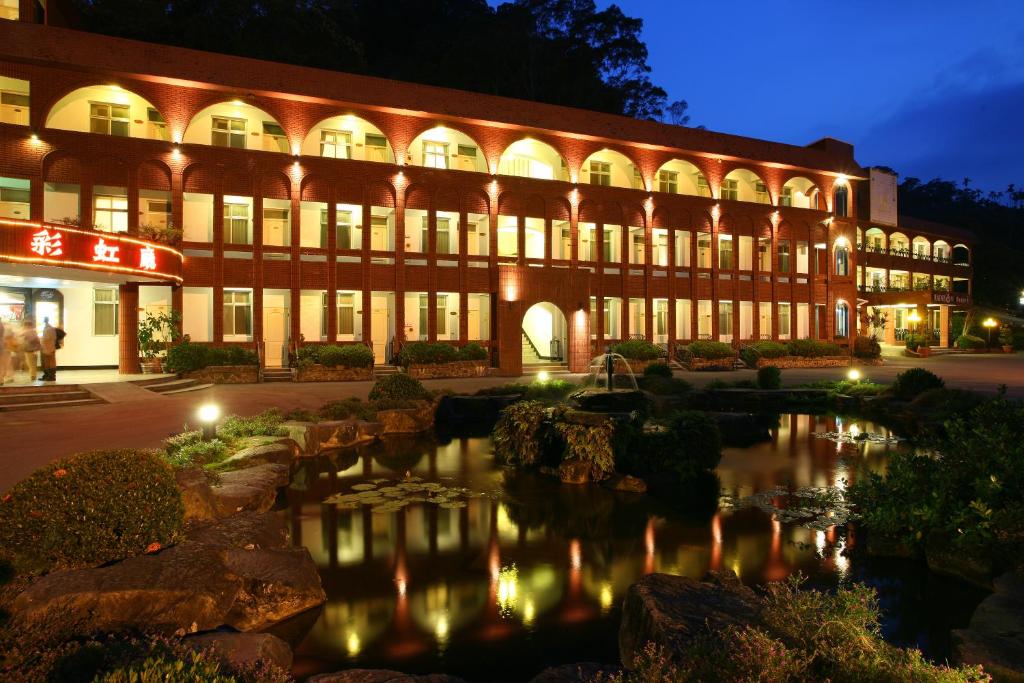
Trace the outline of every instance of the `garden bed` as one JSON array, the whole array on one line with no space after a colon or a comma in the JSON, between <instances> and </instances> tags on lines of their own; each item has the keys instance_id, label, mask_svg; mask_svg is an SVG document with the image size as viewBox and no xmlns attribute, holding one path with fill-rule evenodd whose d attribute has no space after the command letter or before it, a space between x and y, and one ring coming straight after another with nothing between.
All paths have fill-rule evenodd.
<instances>
[{"instance_id":1,"label":"garden bed","mask_svg":"<svg viewBox=\"0 0 1024 683\"><path fill-rule=\"evenodd\" d=\"M409 376L418 379L462 378L481 377L487 375L488 365L486 361L467 360L433 364L410 364L406 371Z\"/></svg>"},{"instance_id":2,"label":"garden bed","mask_svg":"<svg viewBox=\"0 0 1024 683\"><path fill-rule=\"evenodd\" d=\"M804 368L841 367L850 365L851 357L843 356L806 357L798 356L784 356L772 358L759 358L756 363L756 368L769 367L776 367L781 369Z\"/></svg>"},{"instance_id":3,"label":"garden bed","mask_svg":"<svg viewBox=\"0 0 1024 683\"><path fill-rule=\"evenodd\" d=\"M692 357L682 361L687 370L693 371L716 370L734 370L735 358L731 357L727 358L706 358Z\"/></svg>"},{"instance_id":4,"label":"garden bed","mask_svg":"<svg viewBox=\"0 0 1024 683\"><path fill-rule=\"evenodd\" d=\"M643 374L647 367L656 364L666 364L666 359L656 358L658 359L647 359L643 360L626 358L624 364L623 359L615 358L615 364L614 373L625 373L627 369L626 364L634 375L639 376Z\"/></svg>"},{"instance_id":5,"label":"garden bed","mask_svg":"<svg viewBox=\"0 0 1024 683\"><path fill-rule=\"evenodd\" d=\"M338 366L334 367L327 366L317 363L310 364L300 364L297 369L295 378L296 382L331 382L354 381L371 381L373 377L373 366L355 367Z\"/></svg>"},{"instance_id":6,"label":"garden bed","mask_svg":"<svg viewBox=\"0 0 1024 683\"><path fill-rule=\"evenodd\" d=\"M259 383L259 367L255 365L213 365L184 373L183 377L196 380L205 383L224 384Z\"/></svg>"}]
</instances>

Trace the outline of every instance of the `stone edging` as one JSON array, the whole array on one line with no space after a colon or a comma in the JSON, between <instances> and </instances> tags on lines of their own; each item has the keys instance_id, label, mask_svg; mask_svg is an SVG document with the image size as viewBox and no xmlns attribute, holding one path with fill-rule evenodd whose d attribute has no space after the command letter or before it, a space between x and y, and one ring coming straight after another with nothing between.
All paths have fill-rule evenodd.
<instances>
[{"instance_id":1,"label":"stone edging","mask_svg":"<svg viewBox=\"0 0 1024 683\"><path fill-rule=\"evenodd\" d=\"M373 379L373 366L359 367L348 367L342 366L330 367L316 363L307 365L301 365L296 369L295 382L324 382L347 381L369 381Z\"/></svg>"},{"instance_id":2,"label":"stone edging","mask_svg":"<svg viewBox=\"0 0 1024 683\"><path fill-rule=\"evenodd\" d=\"M486 376L488 368L488 362L482 361L455 361L438 364L410 364L405 371L411 377L418 379L461 378Z\"/></svg>"},{"instance_id":3,"label":"stone edging","mask_svg":"<svg viewBox=\"0 0 1024 683\"><path fill-rule=\"evenodd\" d=\"M834 367L841 367L850 365L851 361L850 356L842 356L807 357L801 356L785 356L774 358L758 358L756 365L758 368L765 367L776 367L781 369L794 368L811 368Z\"/></svg>"},{"instance_id":4,"label":"stone edging","mask_svg":"<svg viewBox=\"0 0 1024 683\"><path fill-rule=\"evenodd\" d=\"M204 368L184 373L184 378L193 379L204 383L225 384L258 383L259 379L259 367L255 365L226 365L222 366L208 366Z\"/></svg>"}]
</instances>

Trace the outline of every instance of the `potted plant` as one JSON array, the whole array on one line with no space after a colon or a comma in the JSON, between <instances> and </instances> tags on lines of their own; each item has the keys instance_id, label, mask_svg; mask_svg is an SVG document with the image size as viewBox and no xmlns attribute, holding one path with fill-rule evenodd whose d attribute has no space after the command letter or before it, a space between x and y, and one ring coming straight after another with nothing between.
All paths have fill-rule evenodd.
<instances>
[{"instance_id":1,"label":"potted plant","mask_svg":"<svg viewBox=\"0 0 1024 683\"><path fill-rule=\"evenodd\" d=\"M179 324L180 314L176 312L150 313L139 322L138 335L139 348L141 356L140 363L143 373L162 373L162 356L166 356L167 351L171 345L180 339Z\"/></svg>"},{"instance_id":2,"label":"potted plant","mask_svg":"<svg viewBox=\"0 0 1024 683\"><path fill-rule=\"evenodd\" d=\"M1002 347L1003 353L1013 353L1013 330L1009 325L1005 325L1000 329L999 336L999 341Z\"/></svg>"}]
</instances>

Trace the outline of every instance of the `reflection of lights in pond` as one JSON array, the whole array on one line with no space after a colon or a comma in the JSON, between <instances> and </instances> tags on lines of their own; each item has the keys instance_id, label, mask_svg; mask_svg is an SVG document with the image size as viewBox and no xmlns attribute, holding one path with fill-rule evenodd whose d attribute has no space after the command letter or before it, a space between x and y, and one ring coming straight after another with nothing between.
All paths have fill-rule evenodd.
<instances>
[{"instance_id":1,"label":"reflection of lights in pond","mask_svg":"<svg viewBox=\"0 0 1024 683\"><path fill-rule=\"evenodd\" d=\"M850 563L849 558L842 553L845 547L844 541L840 541L836 543L834 550L834 560L836 568L840 581L844 580L846 578Z\"/></svg>"},{"instance_id":2,"label":"reflection of lights in pond","mask_svg":"<svg viewBox=\"0 0 1024 683\"><path fill-rule=\"evenodd\" d=\"M602 611L603 612L607 611L613 605L614 597L611 583L603 582L600 588L600 603Z\"/></svg>"},{"instance_id":3,"label":"reflection of lights in pond","mask_svg":"<svg viewBox=\"0 0 1024 683\"><path fill-rule=\"evenodd\" d=\"M349 631L346 640L346 649L349 656L354 657L359 654L361 647L361 643L358 634L354 631Z\"/></svg>"},{"instance_id":4,"label":"reflection of lights in pond","mask_svg":"<svg viewBox=\"0 0 1024 683\"><path fill-rule=\"evenodd\" d=\"M824 531L820 530L815 532L815 545L818 552L821 553L824 549L826 545L826 536Z\"/></svg>"},{"instance_id":5,"label":"reflection of lights in pond","mask_svg":"<svg viewBox=\"0 0 1024 683\"><path fill-rule=\"evenodd\" d=\"M579 540L573 539L570 544L570 564L573 569L580 569L582 564L581 549Z\"/></svg>"},{"instance_id":6,"label":"reflection of lights in pond","mask_svg":"<svg viewBox=\"0 0 1024 683\"><path fill-rule=\"evenodd\" d=\"M852 424L849 428L848 432L853 439L857 439L860 434L860 427L856 424Z\"/></svg>"},{"instance_id":7,"label":"reflection of lights in pond","mask_svg":"<svg viewBox=\"0 0 1024 683\"><path fill-rule=\"evenodd\" d=\"M531 598L526 598L523 609L523 624L527 626L531 625L535 618L536 614L536 608L534 602Z\"/></svg>"},{"instance_id":8,"label":"reflection of lights in pond","mask_svg":"<svg viewBox=\"0 0 1024 683\"><path fill-rule=\"evenodd\" d=\"M447 641L449 633L449 625L447 612L441 612L436 616L434 629L436 638L441 645L445 644Z\"/></svg>"},{"instance_id":9,"label":"reflection of lights in pond","mask_svg":"<svg viewBox=\"0 0 1024 683\"><path fill-rule=\"evenodd\" d=\"M518 588L518 569L514 564L501 569L498 576L497 599L500 614L506 617L510 616L515 608L516 604Z\"/></svg>"}]
</instances>

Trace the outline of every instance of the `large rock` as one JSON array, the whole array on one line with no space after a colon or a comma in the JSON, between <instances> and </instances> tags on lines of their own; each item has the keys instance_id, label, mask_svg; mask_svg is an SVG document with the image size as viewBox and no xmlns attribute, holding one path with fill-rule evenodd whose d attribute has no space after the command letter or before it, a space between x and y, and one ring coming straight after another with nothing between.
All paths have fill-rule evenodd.
<instances>
[{"instance_id":1,"label":"large rock","mask_svg":"<svg viewBox=\"0 0 1024 683\"><path fill-rule=\"evenodd\" d=\"M382 410L377 412L377 420L382 426L382 435L417 433L432 429L434 425L434 418L438 402L428 401L416 401L416 408L402 408Z\"/></svg>"},{"instance_id":2,"label":"large rock","mask_svg":"<svg viewBox=\"0 0 1024 683\"><path fill-rule=\"evenodd\" d=\"M241 469L266 464L277 464L288 465L300 453L300 446L290 438L284 438L268 443L256 444L248 446L237 452L225 460L222 466L230 470Z\"/></svg>"},{"instance_id":3,"label":"large rock","mask_svg":"<svg viewBox=\"0 0 1024 683\"><path fill-rule=\"evenodd\" d=\"M995 592L980 603L971 618L968 628L952 631L954 656L960 663L981 665L998 682L1024 682L1024 574L1006 573L994 581Z\"/></svg>"},{"instance_id":4,"label":"large rock","mask_svg":"<svg viewBox=\"0 0 1024 683\"><path fill-rule=\"evenodd\" d=\"M569 396L581 410L603 413L621 413L628 414L636 410L644 411L648 406L648 398L642 391L617 389L613 391L609 391L602 389L584 389Z\"/></svg>"},{"instance_id":5,"label":"large rock","mask_svg":"<svg viewBox=\"0 0 1024 683\"><path fill-rule=\"evenodd\" d=\"M558 469L558 474L562 483L567 484L586 484L590 482L591 478L590 476L591 468L590 464L578 459L570 459L560 462Z\"/></svg>"},{"instance_id":6,"label":"large rock","mask_svg":"<svg viewBox=\"0 0 1024 683\"><path fill-rule=\"evenodd\" d=\"M750 589L743 586L732 571L711 572L701 581L686 577L663 574L651 574L642 578L628 589L624 602L619 635L619 647L622 663L628 669L634 668L636 656L642 652L647 643L652 642L665 649L671 658L680 659L686 648L695 637L733 625L740 627L759 623L761 606L759 599Z\"/></svg>"},{"instance_id":7,"label":"large rock","mask_svg":"<svg viewBox=\"0 0 1024 683\"><path fill-rule=\"evenodd\" d=\"M215 520L219 517L217 500L212 491L208 474L201 467L188 468L176 469L175 474L176 482L181 494L184 510L184 518L187 523Z\"/></svg>"},{"instance_id":8,"label":"large rock","mask_svg":"<svg viewBox=\"0 0 1024 683\"><path fill-rule=\"evenodd\" d=\"M43 621L48 615L59 613L86 631L144 628L164 632L210 630L225 626L242 631L258 631L324 603L326 599L315 564L306 549L287 547L287 538L274 514L245 515L204 528L188 540L154 554L134 557L106 567L57 572L44 576L16 598L11 610L14 623L29 625Z\"/></svg>"},{"instance_id":9,"label":"large rock","mask_svg":"<svg viewBox=\"0 0 1024 683\"><path fill-rule=\"evenodd\" d=\"M611 680L618 680L622 673L622 668L618 666L588 662L575 664L568 664L545 669L530 681L530 683L590 683L594 681Z\"/></svg>"},{"instance_id":10,"label":"large rock","mask_svg":"<svg viewBox=\"0 0 1024 683\"><path fill-rule=\"evenodd\" d=\"M307 679L307 683L465 683L462 679L444 674L433 674L417 675L388 670L364 669L351 669L339 672L316 675Z\"/></svg>"},{"instance_id":11,"label":"large rock","mask_svg":"<svg viewBox=\"0 0 1024 683\"><path fill-rule=\"evenodd\" d=\"M648 488L646 483L643 479L629 475L616 474L604 482L605 486L616 491L634 493L646 493Z\"/></svg>"},{"instance_id":12,"label":"large rock","mask_svg":"<svg viewBox=\"0 0 1024 683\"><path fill-rule=\"evenodd\" d=\"M270 463L219 474L219 482L211 488L215 501L218 516L226 517L242 511L252 511L263 512L271 508L277 496L277 489L289 485L289 469L287 465Z\"/></svg>"},{"instance_id":13,"label":"large rock","mask_svg":"<svg viewBox=\"0 0 1024 683\"><path fill-rule=\"evenodd\" d=\"M265 663L272 664L286 671L291 669L293 658L292 650L286 642L274 635L263 633L246 633L230 631L217 631L190 635L184 638L182 642L197 651L209 651L220 661L235 669L250 669Z\"/></svg>"}]
</instances>

